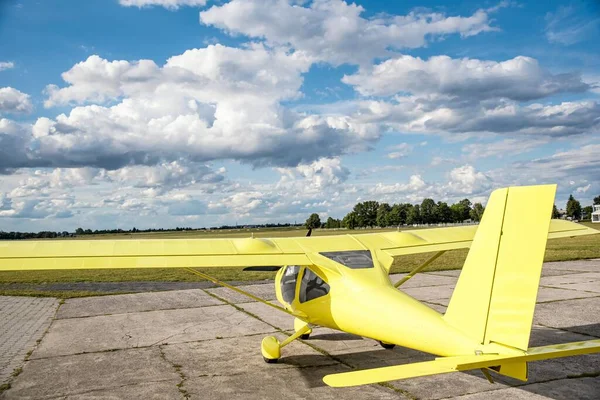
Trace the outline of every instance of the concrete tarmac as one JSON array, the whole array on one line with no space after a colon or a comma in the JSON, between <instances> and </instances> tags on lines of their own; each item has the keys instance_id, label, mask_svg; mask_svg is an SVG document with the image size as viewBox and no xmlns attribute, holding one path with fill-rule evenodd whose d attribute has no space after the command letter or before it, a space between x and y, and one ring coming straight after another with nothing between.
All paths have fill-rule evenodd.
<instances>
[{"instance_id":1,"label":"concrete tarmac","mask_svg":"<svg viewBox=\"0 0 600 400\"><path fill-rule=\"evenodd\" d=\"M282 349L282 357L277 364L265 364L259 351L263 336L276 335L282 340L292 330L293 319L289 316L223 288L211 288L72 299L59 306L49 329L23 365L21 373L10 379L10 388L0 394L0 399L241 399L326 399L341 398L364 399L600 399L600 354L581 356L530 363L528 383L497 376L497 383L491 385L480 371L457 373L390 382L386 384L337 389L326 386L322 381L323 376L332 373L430 360L433 356L404 348L382 349L375 341L323 328L316 328L308 340L294 342ZM530 345L536 346L600 338L600 259L570 262L546 263L543 270ZM422 273L402 286L406 292L441 312L445 310L460 271ZM270 284L248 285L245 289L267 299L274 299L274 287ZM33 324L37 333L29 335L26 327L22 327L23 336L36 337L42 324ZM1 304L20 304L22 298L5 298ZM21 357L33 348L30 340L19 353ZM10 307L0 308L0 318L4 321ZM50 300L46 309L53 313L58 304Z\"/></svg>"}]
</instances>

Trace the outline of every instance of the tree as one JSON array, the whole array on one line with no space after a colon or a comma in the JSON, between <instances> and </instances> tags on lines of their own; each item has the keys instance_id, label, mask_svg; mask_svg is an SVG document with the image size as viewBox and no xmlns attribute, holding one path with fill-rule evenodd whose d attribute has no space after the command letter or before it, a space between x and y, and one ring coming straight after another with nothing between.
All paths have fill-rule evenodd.
<instances>
[{"instance_id":1,"label":"tree","mask_svg":"<svg viewBox=\"0 0 600 400\"><path fill-rule=\"evenodd\" d=\"M567 216L572 218L574 220L580 220L581 218L581 212L582 210L580 202L575 199L572 194L571 194L567 202L566 208Z\"/></svg>"},{"instance_id":2,"label":"tree","mask_svg":"<svg viewBox=\"0 0 600 400\"><path fill-rule=\"evenodd\" d=\"M552 219L559 219L560 217L559 211L558 210L555 204L553 206L552 215Z\"/></svg>"},{"instance_id":3,"label":"tree","mask_svg":"<svg viewBox=\"0 0 600 400\"><path fill-rule=\"evenodd\" d=\"M471 204L470 200L464 199L450 207L452 212L452 218L453 222L462 222L470 218Z\"/></svg>"},{"instance_id":4,"label":"tree","mask_svg":"<svg viewBox=\"0 0 600 400\"><path fill-rule=\"evenodd\" d=\"M483 207L481 203L477 203L473 204L473 207L470 212L470 216L473 221L481 221L481 219L484 213L485 208Z\"/></svg>"},{"instance_id":5,"label":"tree","mask_svg":"<svg viewBox=\"0 0 600 400\"><path fill-rule=\"evenodd\" d=\"M437 221L443 223L447 223L452 221L452 213L450 208L446 202L439 202L437 203L436 212L436 217Z\"/></svg>"},{"instance_id":6,"label":"tree","mask_svg":"<svg viewBox=\"0 0 600 400\"><path fill-rule=\"evenodd\" d=\"M421 223L430 224L437 222L436 217L436 204L434 200L429 198L427 198L422 201L420 208Z\"/></svg>"},{"instance_id":7,"label":"tree","mask_svg":"<svg viewBox=\"0 0 600 400\"><path fill-rule=\"evenodd\" d=\"M376 221L377 225L381 227L386 227L390 225L390 214L392 209L390 205L387 203L381 203L378 208L377 210L377 214Z\"/></svg>"},{"instance_id":8,"label":"tree","mask_svg":"<svg viewBox=\"0 0 600 400\"><path fill-rule=\"evenodd\" d=\"M591 219L591 215L593 211L593 207L591 206L587 206L583 208L582 217L582 218L585 217L585 219Z\"/></svg>"},{"instance_id":9,"label":"tree","mask_svg":"<svg viewBox=\"0 0 600 400\"><path fill-rule=\"evenodd\" d=\"M377 211L379 207L379 203L376 201L367 201L356 204L353 210L356 214L357 222L359 227L372 227L376 226L377 222Z\"/></svg>"},{"instance_id":10,"label":"tree","mask_svg":"<svg viewBox=\"0 0 600 400\"><path fill-rule=\"evenodd\" d=\"M341 222L339 219L335 219L329 216L325 224L325 228L330 229L340 228L341 226Z\"/></svg>"},{"instance_id":11,"label":"tree","mask_svg":"<svg viewBox=\"0 0 600 400\"><path fill-rule=\"evenodd\" d=\"M593 203L593 204L598 205L600 205L600 195L595 197L594 196Z\"/></svg>"},{"instance_id":12,"label":"tree","mask_svg":"<svg viewBox=\"0 0 600 400\"><path fill-rule=\"evenodd\" d=\"M471 206L472 204L470 200L468 199L464 199L459 202L459 203L462 207L462 209L463 215L462 213L463 220L469 219L470 217Z\"/></svg>"},{"instance_id":13,"label":"tree","mask_svg":"<svg viewBox=\"0 0 600 400\"><path fill-rule=\"evenodd\" d=\"M319 216L316 212L310 215L310 216L306 221L304 226L308 229L313 229L320 228L321 226L321 221Z\"/></svg>"},{"instance_id":14,"label":"tree","mask_svg":"<svg viewBox=\"0 0 600 400\"><path fill-rule=\"evenodd\" d=\"M356 214L353 210L345 216L342 221L342 224L345 228L350 229L355 229L358 225L358 219Z\"/></svg>"},{"instance_id":15,"label":"tree","mask_svg":"<svg viewBox=\"0 0 600 400\"><path fill-rule=\"evenodd\" d=\"M463 221L462 214L463 216L462 206L458 203L457 203L450 205L452 222L463 222Z\"/></svg>"},{"instance_id":16,"label":"tree","mask_svg":"<svg viewBox=\"0 0 600 400\"><path fill-rule=\"evenodd\" d=\"M420 206L418 205L414 205L408 210L406 223L409 225L417 224L421 223Z\"/></svg>"},{"instance_id":17,"label":"tree","mask_svg":"<svg viewBox=\"0 0 600 400\"><path fill-rule=\"evenodd\" d=\"M80 227L76 229L75 234L78 235L82 235L84 234L84 230Z\"/></svg>"}]
</instances>

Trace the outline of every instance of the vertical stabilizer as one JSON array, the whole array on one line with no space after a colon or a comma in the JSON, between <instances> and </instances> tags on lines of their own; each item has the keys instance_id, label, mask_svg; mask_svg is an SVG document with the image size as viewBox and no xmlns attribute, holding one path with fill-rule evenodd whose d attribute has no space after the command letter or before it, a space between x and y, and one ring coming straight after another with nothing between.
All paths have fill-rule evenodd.
<instances>
[{"instance_id":1,"label":"vertical stabilizer","mask_svg":"<svg viewBox=\"0 0 600 400\"><path fill-rule=\"evenodd\" d=\"M527 350L551 215L556 185L537 186L513 187L494 191L491 195L481 223L477 231L445 316L447 322L484 345L493 342L523 350Z\"/></svg>"}]
</instances>

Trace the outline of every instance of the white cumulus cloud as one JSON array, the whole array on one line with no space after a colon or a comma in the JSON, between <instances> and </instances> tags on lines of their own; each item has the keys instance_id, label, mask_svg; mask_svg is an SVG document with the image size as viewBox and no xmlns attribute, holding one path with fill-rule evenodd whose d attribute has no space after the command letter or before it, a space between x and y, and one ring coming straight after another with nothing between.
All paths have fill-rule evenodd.
<instances>
[{"instance_id":1,"label":"white cumulus cloud","mask_svg":"<svg viewBox=\"0 0 600 400\"><path fill-rule=\"evenodd\" d=\"M29 113L34 109L29 95L11 87L2 87L0 90L0 114L10 113L17 114L24 114Z\"/></svg>"},{"instance_id":2,"label":"white cumulus cloud","mask_svg":"<svg viewBox=\"0 0 600 400\"><path fill-rule=\"evenodd\" d=\"M441 38L446 35L457 34L466 37L497 29L490 25L489 11L480 9L469 16L448 16L442 13L426 12L412 12L406 15L379 16L371 18L363 17L364 8L354 3L350 4L340 0L316 0L304 6L294 1L276 0L234 0L222 5L216 5L200 13L202 23L254 38L261 38L274 45L288 45L297 51L305 52L317 60L324 61L337 65L346 63L355 64L365 64L377 57L384 57L393 53L389 49L415 48L425 46L431 38Z\"/></svg>"},{"instance_id":3,"label":"white cumulus cloud","mask_svg":"<svg viewBox=\"0 0 600 400\"><path fill-rule=\"evenodd\" d=\"M138 8L154 6L160 6L172 10L176 10L180 7L185 6L203 6L206 4L206 0L119 0L119 4L126 7L138 7Z\"/></svg>"},{"instance_id":4,"label":"white cumulus cloud","mask_svg":"<svg viewBox=\"0 0 600 400\"><path fill-rule=\"evenodd\" d=\"M472 99L506 98L521 101L527 101L563 92L583 92L591 87L582 81L581 76L575 73L552 74L540 67L539 63L533 58L521 56L501 62L465 58L461 59L454 59L447 56L436 56L426 59L404 55L383 62L372 67L364 68L356 74L344 76L343 82L352 85L363 95L389 96L401 92L416 94L437 94Z\"/></svg>"}]
</instances>

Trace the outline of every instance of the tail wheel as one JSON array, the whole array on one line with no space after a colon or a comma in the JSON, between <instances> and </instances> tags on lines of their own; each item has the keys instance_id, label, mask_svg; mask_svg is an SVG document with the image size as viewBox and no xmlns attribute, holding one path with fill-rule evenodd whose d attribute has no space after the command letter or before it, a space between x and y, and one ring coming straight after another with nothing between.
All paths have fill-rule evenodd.
<instances>
[{"instance_id":1,"label":"tail wheel","mask_svg":"<svg viewBox=\"0 0 600 400\"><path fill-rule=\"evenodd\" d=\"M379 344L385 349L393 349L395 346L395 344L382 342L383 341L379 341Z\"/></svg>"},{"instance_id":2,"label":"tail wheel","mask_svg":"<svg viewBox=\"0 0 600 400\"><path fill-rule=\"evenodd\" d=\"M278 359L274 359L263 357L263 359L266 363L271 364L277 363Z\"/></svg>"},{"instance_id":3,"label":"tail wheel","mask_svg":"<svg viewBox=\"0 0 600 400\"><path fill-rule=\"evenodd\" d=\"M310 335L310 333L307 333L302 335L299 337L303 340L305 340L309 339Z\"/></svg>"}]
</instances>

